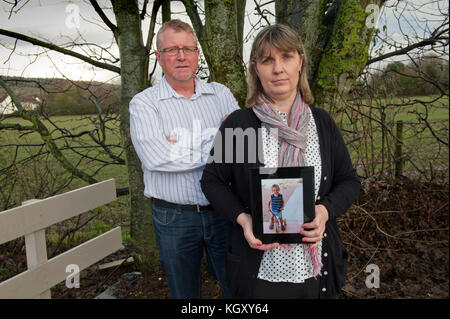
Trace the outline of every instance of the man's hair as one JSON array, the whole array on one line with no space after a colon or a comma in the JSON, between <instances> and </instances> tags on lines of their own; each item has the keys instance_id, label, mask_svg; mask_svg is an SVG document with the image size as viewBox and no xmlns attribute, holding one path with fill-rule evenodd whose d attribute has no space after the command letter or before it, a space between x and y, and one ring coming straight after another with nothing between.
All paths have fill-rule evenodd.
<instances>
[{"instance_id":1,"label":"man's hair","mask_svg":"<svg viewBox=\"0 0 450 319\"><path fill-rule=\"evenodd\" d=\"M173 29L176 32L184 31L192 34L197 43L197 39L195 33L193 29L189 24L182 21L178 19L174 19L164 23L157 33L156 44L158 50L160 49L160 45L162 40L162 34L165 30L169 29Z\"/></svg>"},{"instance_id":2,"label":"man's hair","mask_svg":"<svg viewBox=\"0 0 450 319\"><path fill-rule=\"evenodd\" d=\"M266 27L260 31L253 41L247 75L247 82L248 88L246 102L246 107L252 107L261 103L260 95L265 93L256 71L256 63L264 56L266 49L275 48L282 52L288 52L297 51L302 61L302 65L299 77L298 88L304 101L308 104L312 104L314 101L309 85L307 77L308 62L302 41L298 34L291 28L282 24L275 24Z\"/></svg>"},{"instance_id":3,"label":"man's hair","mask_svg":"<svg viewBox=\"0 0 450 319\"><path fill-rule=\"evenodd\" d=\"M275 188L279 190L280 190L280 188L278 184L274 184L273 186L272 184L272 189Z\"/></svg>"}]
</instances>

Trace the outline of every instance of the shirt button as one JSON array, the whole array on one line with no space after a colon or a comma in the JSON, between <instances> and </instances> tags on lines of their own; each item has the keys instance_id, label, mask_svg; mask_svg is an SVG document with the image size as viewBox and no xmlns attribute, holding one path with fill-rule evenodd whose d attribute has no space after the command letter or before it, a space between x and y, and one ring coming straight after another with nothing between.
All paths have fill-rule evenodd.
<instances>
[{"instance_id":1,"label":"shirt button","mask_svg":"<svg viewBox=\"0 0 450 319\"><path fill-rule=\"evenodd\" d=\"M325 251L324 256L325 257L329 256L328 255Z\"/></svg>"},{"instance_id":2,"label":"shirt button","mask_svg":"<svg viewBox=\"0 0 450 319\"><path fill-rule=\"evenodd\" d=\"M326 288L322 288L322 292L326 292Z\"/></svg>"}]
</instances>

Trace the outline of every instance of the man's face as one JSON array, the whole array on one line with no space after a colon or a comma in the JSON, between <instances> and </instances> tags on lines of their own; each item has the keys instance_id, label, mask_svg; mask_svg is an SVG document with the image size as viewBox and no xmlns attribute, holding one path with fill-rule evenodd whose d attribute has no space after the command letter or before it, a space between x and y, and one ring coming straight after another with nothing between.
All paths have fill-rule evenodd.
<instances>
[{"instance_id":1,"label":"man's face","mask_svg":"<svg viewBox=\"0 0 450 319\"><path fill-rule=\"evenodd\" d=\"M190 81L194 77L197 70L198 64L199 50L190 54L185 54L182 50L178 50L177 54L172 56L165 52L156 51L156 57L169 83L174 84L182 84L182 82ZM163 50L169 48L173 48L196 47L197 45L194 36L190 33L183 31L176 32L175 30L169 28L161 34L160 46L159 50Z\"/></svg>"}]
</instances>

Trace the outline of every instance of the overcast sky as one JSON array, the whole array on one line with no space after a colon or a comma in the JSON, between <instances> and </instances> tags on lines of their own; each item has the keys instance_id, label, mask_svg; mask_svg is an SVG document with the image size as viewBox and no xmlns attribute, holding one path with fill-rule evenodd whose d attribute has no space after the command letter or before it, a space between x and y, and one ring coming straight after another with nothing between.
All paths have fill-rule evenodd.
<instances>
[{"instance_id":1,"label":"overcast sky","mask_svg":"<svg viewBox=\"0 0 450 319\"><path fill-rule=\"evenodd\" d=\"M6 29L60 45L67 45L74 42L79 43L94 43L99 46L95 49L99 53L102 48L106 48L112 55L103 50L102 56L112 59L119 56L119 52L113 40L112 34L100 19L88 1L79 0L67 1L45 0L33 0L28 2L23 0L11 13L11 5L0 1L0 28ZM90 80L105 81L118 80L118 76L112 72L98 69L76 59L46 50L22 41L16 43L13 39L0 35L0 75L16 75L32 77L62 77L61 73L74 80ZM448 1L422 0L410 0L401 2L396 9L390 8L384 9L378 23L378 27L387 26L386 34L400 43L414 40L415 36L423 36L429 28L436 24L433 20L438 20L438 9L448 10ZM176 1L172 3L173 18L179 18L189 23L182 4ZM255 15L249 14L246 18L246 27L243 34L246 36L251 28L249 20L256 19ZM145 19L142 28L145 40L147 35L149 19ZM255 6L253 0L247 0L247 12L251 13ZM115 23L114 15L111 10L104 10L108 17ZM101 0L100 5L109 7L111 2ZM248 60L248 50L249 42L245 48L244 59ZM150 1L147 12L151 12L152 1ZM389 7L398 1L387 1ZM272 23L275 18L268 16ZM15 52L10 53L15 45ZM399 21L400 11L403 14ZM76 51L83 52L77 47ZM405 7L405 2L410 4ZM267 9L273 9L273 5Z\"/></svg>"}]
</instances>

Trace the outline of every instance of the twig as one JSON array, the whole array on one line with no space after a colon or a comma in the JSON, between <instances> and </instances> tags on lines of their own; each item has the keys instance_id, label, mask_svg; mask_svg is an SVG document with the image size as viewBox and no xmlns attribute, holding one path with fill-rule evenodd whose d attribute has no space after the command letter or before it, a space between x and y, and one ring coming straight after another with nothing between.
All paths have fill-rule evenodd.
<instances>
[{"instance_id":1,"label":"twig","mask_svg":"<svg viewBox=\"0 0 450 319\"><path fill-rule=\"evenodd\" d=\"M378 251L378 248L380 244L378 244L378 246L375 251L364 266L356 273L353 277L349 278L349 281L353 280L353 279L361 273L371 261L375 255Z\"/></svg>"},{"instance_id":2,"label":"twig","mask_svg":"<svg viewBox=\"0 0 450 319\"><path fill-rule=\"evenodd\" d=\"M112 276L131 256L132 255L128 255L121 263L114 268L104 280L97 285L95 289L96 291Z\"/></svg>"}]
</instances>

